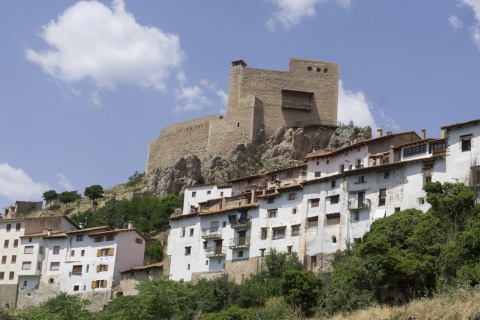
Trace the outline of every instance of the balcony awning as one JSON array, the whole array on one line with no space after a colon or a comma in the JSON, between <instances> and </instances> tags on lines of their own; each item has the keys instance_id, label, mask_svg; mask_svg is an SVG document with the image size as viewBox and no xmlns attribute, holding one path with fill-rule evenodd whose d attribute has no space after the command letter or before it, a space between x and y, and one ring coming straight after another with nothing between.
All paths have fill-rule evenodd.
<instances>
[{"instance_id":1,"label":"balcony awning","mask_svg":"<svg viewBox=\"0 0 480 320\"><path fill-rule=\"evenodd\" d=\"M375 212L373 219L374 221L380 219L385 218L386 213L386 209L384 208L378 208Z\"/></svg>"}]
</instances>

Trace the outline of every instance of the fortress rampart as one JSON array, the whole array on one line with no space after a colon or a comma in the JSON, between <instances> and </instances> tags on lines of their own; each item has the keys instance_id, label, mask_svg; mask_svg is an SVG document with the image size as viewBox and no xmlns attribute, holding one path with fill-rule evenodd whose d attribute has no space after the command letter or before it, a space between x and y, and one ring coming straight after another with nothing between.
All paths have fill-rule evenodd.
<instances>
[{"instance_id":1,"label":"fortress rampart","mask_svg":"<svg viewBox=\"0 0 480 320\"><path fill-rule=\"evenodd\" d=\"M253 141L262 129L267 137L274 133L278 127L327 126L337 126L339 64L333 63L291 58L289 71L278 71L248 68L245 62L241 60L232 62L228 99L227 112L225 117L214 115L172 125L163 129L158 140L149 142L146 173L150 173L156 168L167 166L183 156L194 154L201 159L210 155L216 155L223 156L238 144Z\"/></svg>"}]
</instances>

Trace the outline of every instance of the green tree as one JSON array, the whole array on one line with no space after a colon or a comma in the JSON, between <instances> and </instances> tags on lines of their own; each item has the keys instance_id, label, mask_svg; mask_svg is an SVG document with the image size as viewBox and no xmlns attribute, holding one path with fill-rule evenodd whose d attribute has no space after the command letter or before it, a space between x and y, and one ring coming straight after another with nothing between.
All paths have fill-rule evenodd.
<instances>
[{"instance_id":1,"label":"green tree","mask_svg":"<svg viewBox=\"0 0 480 320\"><path fill-rule=\"evenodd\" d=\"M68 203L71 203L75 201L76 199L76 194L72 192L67 191L63 191L58 197L59 201L65 204L65 214L67 211L67 207Z\"/></svg>"},{"instance_id":2,"label":"green tree","mask_svg":"<svg viewBox=\"0 0 480 320\"><path fill-rule=\"evenodd\" d=\"M48 202L53 200L58 199L58 193L54 190L50 190L45 192L44 191L43 196L44 200Z\"/></svg>"},{"instance_id":3,"label":"green tree","mask_svg":"<svg viewBox=\"0 0 480 320\"><path fill-rule=\"evenodd\" d=\"M99 199L104 197L104 190L102 186L100 185L91 185L93 186L86 187L83 194L91 200L94 207L96 206L96 199Z\"/></svg>"},{"instance_id":4,"label":"green tree","mask_svg":"<svg viewBox=\"0 0 480 320\"><path fill-rule=\"evenodd\" d=\"M26 320L42 320L46 319L65 320L78 320L93 319L92 314L84 308L91 303L89 301L80 299L80 297L72 295L63 292L56 295L56 297L50 299L43 303L38 307L28 309L20 313L20 318Z\"/></svg>"},{"instance_id":5,"label":"green tree","mask_svg":"<svg viewBox=\"0 0 480 320\"><path fill-rule=\"evenodd\" d=\"M164 248L161 241L157 239L157 240L147 244L145 248L145 263L147 264L151 264L162 261L163 259L163 250Z\"/></svg>"},{"instance_id":6,"label":"green tree","mask_svg":"<svg viewBox=\"0 0 480 320\"><path fill-rule=\"evenodd\" d=\"M282 294L287 302L289 304L300 308L305 315L309 317L314 314L314 309L317 305L318 297L320 295L320 291L322 287L322 280L309 271L289 270L284 273L281 281L282 289Z\"/></svg>"}]
</instances>

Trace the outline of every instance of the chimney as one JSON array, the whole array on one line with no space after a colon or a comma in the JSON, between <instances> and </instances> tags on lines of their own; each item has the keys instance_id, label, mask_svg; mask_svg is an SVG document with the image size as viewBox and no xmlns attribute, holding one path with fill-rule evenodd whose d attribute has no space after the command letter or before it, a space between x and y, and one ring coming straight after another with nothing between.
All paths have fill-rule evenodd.
<instances>
[{"instance_id":1,"label":"chimney","mask_svg":"<svg viewBox=\"0 0 480 320\"><path fill-rule=\"evenodd\" d=\"M133 222L131 219L128 223L128 229L132 229L133 227Z\"/></svg>"},{"instance_id":2,"label":"chimney","mask_svg":"<svg viewBox=\"0 0 480 320\"><path fill-rule=\"evenodd\" d=\"M424 140L426 139L426 129L422 129L421 131L422 133L421 137L423 141Z\"/></svg>"},{"instance_id":3,"label":"chimney","mask_svg":"<svg viewBox=\"0 0 480 320\"><path fill-rule=\"evenodd\" d=\"M392 135L394 133L391 131L387 131L387 135Z\"/></svg>"},{"instance_id":4,"label":"chimney","mask_svg":"<svg viewBox=\"0 0 480 320\"><path fill-rule=\"evenodd\" d=\"M232 67L238 66L245 67L248 65L242 60L236 60L238 61L233 61L232 63Z\"/></svg>"},{"instance_id":5,"label":"chimney","mask_svg":"<svg viewBox=\"0 0 480 320\"><path fill-rule=\"evenodd\" d=\"M377 137L382 137L383 135L383 130L380 128L378 128L377 131Z\"/></svg>"},{"instance_id":6,"label":"chimney","mask_svg":"<svg viewBox=\"0 0 480 320\"><path fill-rule=\"evenodd\" d=\"M47 236L51 236L52 234L52 229L48 229L47 234Z\"/></svg>"},{"instance_id":7,"label":"chimney","mask_svg":"<svg viewBox=\"0 0 480 320\"><path fill-rule=\"evenodd\" d=\"M79 228L83 230L85 227L85 223L81 222L79 224Z\"/></svg>"},{"instance_id":8,"label":"chimney","mask_svg":"<svg viewBox=\"0 0 480 320\"><path fill-rule=\"evenodd\" d=\"M445 139L447 135L447 133L446 129L442 129L440 133L440 138Z\"/></svg>"}]
</instances>

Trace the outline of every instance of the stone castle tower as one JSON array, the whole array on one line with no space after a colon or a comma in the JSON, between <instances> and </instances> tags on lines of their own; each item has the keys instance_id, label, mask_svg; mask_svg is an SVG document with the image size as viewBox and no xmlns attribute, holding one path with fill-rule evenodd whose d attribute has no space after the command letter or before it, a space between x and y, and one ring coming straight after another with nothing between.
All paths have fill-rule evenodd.
<instances>
[{"instance_id":1,"label":"stone castle tower","mask_svg":"<svg viewBox=\"0 0 480 320\"><path fill-rule=\"evenodd\" d=\"M246 143L256 139L260 132L264 133L267 137L274 133L278 127L337 126L339 68L337 63L324 62L291 58L289 71L277 71L251 68L242 60L232 62L226 117L214 115L172 125L163 129L158 140L150 141L148 152L146 174L150 173L157 168L161 168L169 165L183 156L194 154L200 158L210 155L222 156L240 143Z\"/></svg>"}]
</instances>

